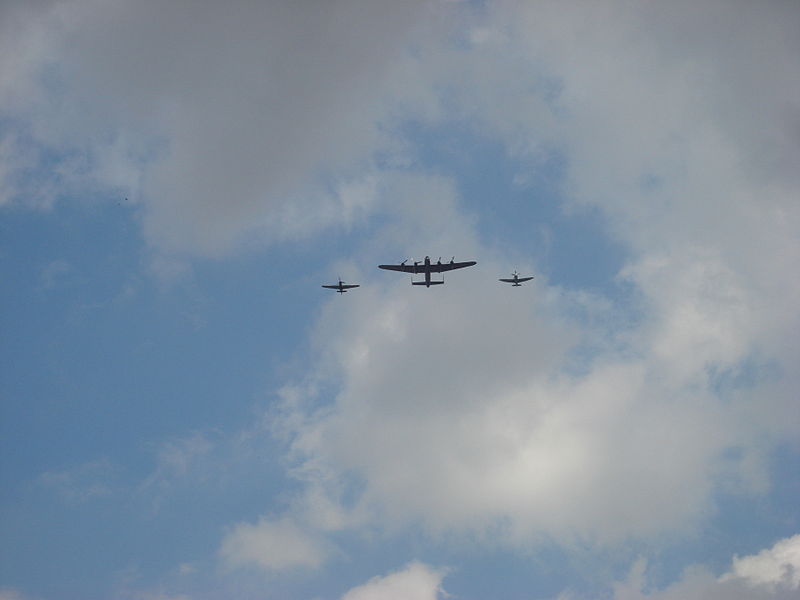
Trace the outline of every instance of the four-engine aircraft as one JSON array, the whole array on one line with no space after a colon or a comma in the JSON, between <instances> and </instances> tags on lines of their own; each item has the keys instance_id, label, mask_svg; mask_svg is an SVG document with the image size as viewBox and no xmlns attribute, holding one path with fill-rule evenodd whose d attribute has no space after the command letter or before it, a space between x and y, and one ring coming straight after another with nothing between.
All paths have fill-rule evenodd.
<instances>
[{"instance_id":1,"label":"four-engine aircraft","mask_svg":"<svg viewBox=\"0 0 800 600\"><path fill-rule=\"evenodd\" d=\"M531 280L534 276L526 277L519 277L518 273L515 270L512 274L512 278L503 278L499 279L499 281L513 284L512 287L517 287L521 286L521 283Z\"/></svg>"},{"instance_id":2,"label":"four-engine aircraft","mask_svg":"<svg viewBox=\"0 0 800 600\"><path fill-rule=\"evenodd\" d=\"M380 269L390 270L425 275L425 281L412 281L412 285L424 285L429 288L432 285L439 285L444 283L444 281L434 281L430 278L432 273L441 273L448 271L472 266L476 264L476 261L455 262L453 257L449 263L442 263L440 258L436 263L432 263L430 257L426 256L424 261L414 261L413 265L406 265L404 261L398 265L379 265Z\"/></svg>"},{"instance_id":3,"label":"four-engine aircraft","mask_svg":"<svg viewBox=\"0 0 800 600\"><path fill-rule=\"evenodd\" d=\"M360 287L360 285L356 284L346 284L340 279L337 285L322 285L323 288L332 289L336 290L339 293L345 293L349 289Z\"/></svg>"}]
</instances>

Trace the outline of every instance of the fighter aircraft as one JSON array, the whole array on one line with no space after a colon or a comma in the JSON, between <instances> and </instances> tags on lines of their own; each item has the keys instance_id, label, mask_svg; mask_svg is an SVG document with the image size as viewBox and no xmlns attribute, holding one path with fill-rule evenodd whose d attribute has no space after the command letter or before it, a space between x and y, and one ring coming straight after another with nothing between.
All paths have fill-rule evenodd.
<instances>
[{"instance_id":1,"label":"fighter aircraft","mask_svg":"<svg viewBox=\"0 0 800 600\"><path fill-rule=\"evenodd\" d=\"M425 275L425 281L412 281L412 285L424 285L428 288L432 285L439 285L444 283L444 281L433 281L431 278L431 273L441 273L448 271L472 266L476 264L476 261L455 262L453 257L449 263L442 263L440 258L436 263L432 263L430 257L426 256L424 261L414 261L413 265L406 265L404 261L398 265L378 265L381 269L405 272L415 274L420 273Z\"/></svg>"},{"instance_id":2,"label":"fighter aircraft","mask_svg":"<svg viewBox=\"0 0 800 600\"><path fill-rule=\"evenodd\" d=\"M498 280L502 282L513 283L512 287L517 287L521 286L521 283L528 281L534 278L533 276L520 278L517 272L515 270L512 274L512 278L502 278Z\"/></svg>"},{"instance_id":3,"label":"fighter aircraft","mask_svg":"<svg viewBox=\"0 0 800 600\"><path fill-rule=\"evenodd\" d=\"M351 284L347 285L339 279L338 285L322 285L321 287L329 289L333 289L340 293L345 293L349 289L360 287L360 285L356 284Z\"/></svg>"}]
</instances>

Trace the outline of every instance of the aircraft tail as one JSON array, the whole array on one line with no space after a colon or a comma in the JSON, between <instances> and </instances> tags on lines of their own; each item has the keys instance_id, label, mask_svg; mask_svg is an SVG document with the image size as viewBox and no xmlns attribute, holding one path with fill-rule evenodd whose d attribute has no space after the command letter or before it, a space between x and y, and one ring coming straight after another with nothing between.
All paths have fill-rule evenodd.
<instances>
[{"instance_id":1,"label":"aircraft tail","mask_svg":"<svg viewBox=\"0 0 800 600\"><path fill-rule=\"evenodd\" d=\"M418 281L420 282L412 282L412 285L421 285L425 286L430 285L439 285L444 284L444 281L432 281L428 282L422 281Z\"/></svg>"}]
</instances>

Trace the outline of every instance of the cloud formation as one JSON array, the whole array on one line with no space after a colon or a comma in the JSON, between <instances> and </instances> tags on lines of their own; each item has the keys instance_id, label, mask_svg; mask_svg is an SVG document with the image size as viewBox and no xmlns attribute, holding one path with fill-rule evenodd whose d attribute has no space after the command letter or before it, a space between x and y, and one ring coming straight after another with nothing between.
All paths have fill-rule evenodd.
<instances>
[{"instance_id":1,"label":"cloud formation","mask_svg":"<svg viewBox=\"0 0 800 600\"><path fill-rule=\"evenodd\" d=\"M130 2L56 1L5 3L0 37L0 202L47 208L68 192L127 191L141 205L147 240L163 254L222 255L249 241L263 243L346 227L380 214L388 223L369 231L360 254L402 257L430 252L478 259L478 268L449 276L442 290L411 290L405 280L351 269L373 285L326 305L312 332L310 371L284 387L271 432L287 442L292 474L306 486L286 513L234 525L222 541L220 555L228 567L316 568L330 557L337 532L366 529L395 532L412 523L431 531L484 536L520 545L545 537L603 545L680 534L712 512L715 492L763 493L769 487L765 456L798 432L796 365L800 362L800 254L798 76L800 14L791 3L709 2L493 2L474 10L466 4L341 2L310 8L303 3ZM557 288L541 276L521 291L483 285L508 269L509 259L482 235L479 217L464 214L453 180L422 171L398 122L456 126L503 145L520 165L519 182L533 181L548 159L564 165L559 191L566 211L595 211L628 258L617 280L631 289L623 309L612 296ZM785 549L777 546L768 555L743 558L721 582L702 574L681 583L687 589L740 590L770 573ZM201 435L164 450L149 486L167 488L215 450ZM421 597L435 597L442 577L414 565L363 587L383 590L418 580ZM646 597L636 582L617 590L620 598ZM156 260L166 273L182 266L164 256ZM57 266L41 280L46 287L62 271ZM51 485L73 483L55 472ZM441 15L459 17L452 29Z\"/></svg>"},{"instance_id":2,"label":"cloud formation","mask_svg":"<svg viewBox=\"0 0 800 600\"><path fill-rule=\"evenodd\" d=\"M114 467L106 460L99 460L90 462L68 470L57 472L45 472L39 477L39 481L43 486L53 489L67 502L73 504L83 503L92 499L108 496L112 494L112 488L108 481L114 472Z\"/></svg>"},{"instance_id":3,"label":"cloud formation","mask_svg":"<svg viewBox=\"0 0 800 600\"><path fill-rule=\"evenodd\" d=\"M754 587L759 586L765 586L774 589L779 587L791 590L800 590L800 533L794 537L779 541L771 548L762 551L758 554L744 557L734 557L732 572L722 577L721 581L736 580L734 579L744 580Z\"/></svg>"},{"instance_id":4,"label":"cloud formation","mask_svg":"<svg viewBox=\"0 0 800 600\"><path fill-rule=\"evenodd\" d=\"M321 565L331 551L320 537L304 531L289 519L270 520L263 518L253 525L244 522L237 525L228 533L223 541L220 552L223 561L230 568L255 566L268 570L279 570L298 567L315 568Z\"/></svg>"},{"instance_id":5,"label":"cloud formation","mask_svg":"<svg viewBox=\"0 0 800 600\"><path fill-rule=\"evenodd\" d=\"M454 275L437 296L409 296L404 283L325 309L317 335L326 350L307 380L292 391L286 422L299 475L336 502L348 490L360 490L348 508L354 521L392 526L419 521L432 530L493 531L510 538L544 534L563 541L584 540L605 544L633 537L665 536L691 527L712 510L714 491L760 493L766 489L764 455L799 428L792 390L796 377L799 286L792 274L800 264L800 248L792 232L800 214L789 190L798 190L794 172L778 161L756 160L784 138L777 133L794 118L785 105L766 115L759 131L735 126L754 100L750 76L766 85L762 66L775 62L768 75L786 106L798 106L779 80L798 77L788 70L796 43L789 26L798 16L776 5L768 19L749 12L719 25L720 3L698 9L679 3L665 10L617 4L542 4L498 3L472 35L467 50L433 52L425 76L442 78L457 99L475 91L463 111L522 156L535 155L537 146L518 145L520 136L555 144L566 160L565 192L574 211L592 205L609 218L609 233L624 243L631 256L619 279L631 284L639 311L619 317L603 298L573 295L539 282L525 301L473 283L469 273ZM426 193L425 232L412 235L417 247L456 245L471 249L489 272L506 270L459 212L441 213L436 193ZM767 52L758 52L734 81L725 49L750 17L776 33ZM531 72L528 82L557 75L558 91L535 85L525 88L487 85L489 72L521 67L503 62L510 51ZM490 107L504 93L516 102L511 121ZM570 362L579 348L592 348L580 369ZM585 9L596 15L587 31ZM729 104L723 115L716 107L723 99ZM596 329L583 317L595 314ZM686 38L678 50L672 41Z\"/></svg>"},{"instance_id":6,"label":"cloud formation","mask_svg":"<svg viewBox=\"0 0 800 600\"><path fill-rule=\"evenodd\" d=\"M465 277L463 285L453 276L437 298L410 295L405 281L380 294L361 295L346 307L330 305L322 318L325 339L338 340L329 358L337 362L320 370L341 373L342 386L331 404L313 396L287 407L286 427L291 429L300 476L336 495L342 483L363 491L353 509L381 522L423 522L432 529L489 530L498 527L510 537L544 533L565 540L585 537L603 542L663 532L687 525L704 512L715 480L721 476L743 477L737 460L724 458L728 450L740 447L742 463L752 450L744 420L745 408L715 395L707 386L692 390L698 370L686 374L661 356L629 358L611 351L595 359L586 374L571 375L564 370L576 327L565 319L561 307L574 301L568 294L531 287L531 294L510 296L507 289L481 286ZM337 383L314 381L306 389L323 389ZM293 404L305 389L286 395ZM500 273L500 265L490 263L481 266Z\"/></svg>"},{"instance_id":7,"label":"cloud formation","mask_svg":"<svg viewBox=\"0 0 800 600\"><path fill-rule=\"evenodd\" d=\"M614 600L787 600L796 598L800 584L797 577L800 566L800 536L794 536L778 542L771 548L754 555L741 558L734 557L732 570L720 577L715 577L701 566L688 569L679 580L662 590L651 592L646 591L646 564L642 561L637 562L632 569L627 581L614 585ZM565 600L572 596L561 596Z\"/></svg>"},{"instance_id":8,"label":"cloud formation","mask_svg":"<svg viewBox=\"0 0 800 600\"><path fill-rule=\"evenodd\" d=\"M433 569L421 563L415 562L401 570L382 577L375 577L366 583L350 590L342 596L342 600L436 600L447 596L441 588L441 583L444 573Z\"/></svg>"},{"instance_id":9,"label":"cloud formation","mask_svg":"<svg viewBox=\"0 0 800 600\"><path fill-rule=\"evenodd\" d=\"M62 0L38 3L16 2L8 6L5 27L15 51L4 53L0 97L0 112L8 116L11 127L0 149L7 157L31 156L26 164L3 161L3 203L39 195L49 204L66 190L33 191L24 181L24 171L47 161L46 153L62 156L52 188L66 187L70 174L117 189L145 203L144 225L152 243L166 250L205 254L222 254L254 230L267 239L301 234L339 223L348 201L329 190L330 184L369 162L374 151L391 149L379 124L392 114L392 93L403 86L392 80L396 58L412 29L430 13L426 2L405 2L398 6L355 1L316 6L239 1L234 10L222 9L216 2L178 2L166 7L154 2L97 2L93 0Z\"/></svg>"}]
</instances>

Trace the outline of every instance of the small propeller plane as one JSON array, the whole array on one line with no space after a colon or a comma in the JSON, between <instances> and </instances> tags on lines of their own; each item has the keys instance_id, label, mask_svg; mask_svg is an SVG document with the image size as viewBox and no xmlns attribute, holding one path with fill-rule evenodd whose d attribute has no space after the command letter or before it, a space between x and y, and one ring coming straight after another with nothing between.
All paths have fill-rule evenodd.
<instances>
[{"instance_id":1,"label":"small propeller plane","mask_svg":"<svg viewBox=\"0 0 800 600\"><path fill-rule=\"evenodd\" d=\"M344 293L348 290L354 288L361 287L357 284L345 284L340 278L337 285L322 285L321 287L329 289L333 289L340 293Z\"/></svg>"},{"instance_id":2,"label":"small propeller plane","mask_svg":"<svg viewBox=\"0 0 800 600\"><path fill-rule=\"evenodd\" d=\"M527 277L519 277L519 275L515 270L512 274L512 278L502 278L498 280L502 282L511 283L513 287L517 287L521 286L521 283L528 281L534 278L533 276Z\"/></svg>"},{"instance_id":3,"label":"small propeller plane","mask_svg":"<svg viewBox=\"0 0 800 600\"><path fill-rule=\"evenodd\" d=\"M448 263L442 263L440 258L436 263L432 263L430 257L426 256L424 261L414 261L413 265L406 265L404 261L398 265L379 265L379 269L391 270L416 274L420 273L425 275L425 281L412 281L412 285L424 285L429 288L432 285L439 285L444 283L444 281L433 281L431 278L431 273L441 273L448 271L472 266L478 263L475 261L455 262L454 258Z\"/></svg>"}]
</instances>

